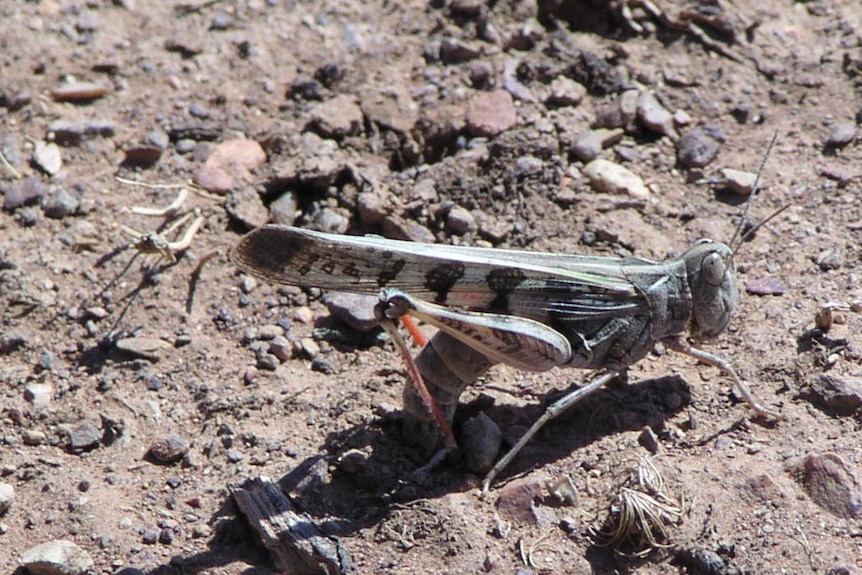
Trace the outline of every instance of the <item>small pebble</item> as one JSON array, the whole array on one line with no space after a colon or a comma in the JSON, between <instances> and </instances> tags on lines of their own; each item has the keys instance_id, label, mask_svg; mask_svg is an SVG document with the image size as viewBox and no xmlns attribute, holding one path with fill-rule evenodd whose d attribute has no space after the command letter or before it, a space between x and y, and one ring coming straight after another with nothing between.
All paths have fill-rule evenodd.
<instances>
[{"instance_id":1,"label":"small pebble","mask_svg":"<svg viewBox=\"0 0 862 575\"><path fill-rule=\"evenodd\" d=\"M259 356L257 360L257 367L262 370L269 371L276 371L280 363L277 357L271 354L267 353Z\"/></svg>"},{"instance_id":2,"label":"small pebble","mask_svg":"<svg viewBox=\"0 0 862 575\"><path fill-rule=\"evenodd\" d=\"M676 132L674 125L673 116L658 100L652 92L644 90L640 93L637 100L637 115L642 124L648 129L659 134L675 138Z\"/></svg>"},{"instance_id":3,"label":"small pebble","mask_svg":"<svg viewBox=\"0 0 862 575\"><path fill-rule=\"evenodd\" d=\"M335 373L335 370L331 363L326 359L318 356L313 358L311 366L314 371L329 375Z\"/></svg>"},{"instance_id":4,"label":"small pebble","mask_svg":"<svg viewBox=\"0 0 862 575\"><path fill-rule=\"evenodd\" d=\"M249 366L244 373L243 377L243 381L245 385L251 385L256 381L259 376L259 372L257 368L253 366Z\"/></svg>"},{"instance_id":5,"label":"small pebble","mask_svg":"<svg viewBox=\"0 0 862 575\"><path fill-rule=\"evenodd\" d=\"M783 295L786 289L783 283L780 279L773 277L765 277L749 280L746 284L745 289L748 294L761 296L770 295L778 296Z\"/></svg>"},{"instance_id":6,"label":"small pebble","mask_svg":"<svg viewBox=\"0 0 862 575\"><path fill-rule=\"evenodd\" d=\"M15 498L15 493L14 486L8 483L0 482L0 516L4 515L11 507Z\"/></svg>"},{"instance_id":7,"label":"small pebble","mask_svg":"<svg viewBox=\"0 0 862 575\"><path fill-rule=\"evenodd\" d=\"M367 467L369 462L367 454L361 450L353 448L349 450L340 456L339 457L336 463L340 471L353 475L364 471Z\"/></svg>"},{"instance_id":8,"label":"small pebble","mask_svg":"<svg viewBox=\"0 0 862 575\"><path fill-rule=\"evenodd\" d=\"M556 77L551 83L550 91L545 103L554 106L576 106L581 103L587 92L586 88L581 84L566 76L561 75Z\"/></svg>"},{"instance_id":9,"label":"small pebble","mask_svg":"<svg viewBox=\"0 0 862 575\"><path fill-rule=\"evenodd\" d=\"M460 438L460 444L465 453L468 468L474 473L485 473L494 465L502 443L502 432L495 422L483 412L482 412L463 423Z\"/></svg>"},{"instance_id":10,"label":"small pebble","mask_svg":"<svg viewBox=\"0 0 862 575\"><path fill-rule=\"evenodd\" d=\"M827 374L819 374L809 381L804 391L804 397L824 409L836 415L849 416L862 407L862 377L842 376Z\"/></svg>"},{"instance_id":11,"label":"small pebble","mask_svg":"<svg viewBox=\"0 0 862 575\"><path fill-rule=\"evenodd\" d=\"M725 561L716 553L710 550L698 550L694 557L694 564L691 566L699 570L698 572L702 572L706 575L717 575L725 569L726 565Z\"/></svg>"},{"instance_id":12,"label":"small pebble","mask_svg":"<svg viewBox=\"0 0 862 575\"><path fill-rule=\"evenodd\" d=\"M268 341L283 335L283 329L279 326L275 324L267 324L260 327L258 331L257 337L258 339Z\"/></svg>"},{"instance_id":13,"label":"small pebble","mask_svg":"<svg viewBox=\"0 0 862 575\"><path fill-rule=\"evenodd\" d=\"M466 114L466 128L473 136L490 137L496 136L514 126L517 121L517 110L511 95L506 90L498 90L491 92L480 92L470 101Z\"/></svg>"},{"instance_id":14,"label":"small pebble","mask_svg":"<svg viewBox=\"0 0 862 575\"><path fill-rule=\"evenodd\" d=\"M58 144L65 146L72 146L77 145L85 140L97 137L104 137L109 138L114 136L116 131L116 126L111 120L89 119L81 121L55 120L49 124L47 130L53 137L53 141Z\"/></svg>"},{"instance_id":15,"label":"small pebble","mask_svg":"<svg viewBox=\"0 0 862 575\"><path fill-rule=\"evenodd\" d=\"M366 333L375 329L381 324L373 312L379 300L377 296L350 294L342 292L332 292L325 295L324 302L331 315L358 331Z\"/></svg>"},{"instance_id":16,"label":"small pebble","mask_svg":"<svg viewBox=\"0 0 862 575\"><path fill-rule=\"evenodd\" d=\"M599 128L581 133L572 143L569 150L580 160L584 162L589 162L597 158L604 148L618 143L624 136L624 130L618 128L614 129Z\"/></svg>"},{"instance_id":17,"label":"small pebble","mask_svg":"<svg viewBox=\"0 0 862 575\"><path fill-rule=\"evenodd\" d=\"M70 432L69 441L69 448L74 451L80 451L93 449L99 445L102 439L103 434L102 430L91 424L86 423L78 426Z\"/></svg>"},{"instance_id":18,"label":"small pebble","mask_svg":"<svg viewBox=\"0 0 862 575\"><path fill-rule=\"evenodd\" d=\"M856 136L856 125L851 122L840 122L834 126L824 143L825 147L834 149L837 148L841 148L852 142Z\"/></svg>"},{"instance_id":19,"label":"small pebble","mask_svg":"<svg viewBox=\"0 0 862 575\"><path fill-rule=\"evenodd\" d=\"M131 356L144 359L155 362L161 360L172 346L168 343L158 338L145 337L130 337L121 339L116 342L116 346L117 350Z\"/></svg>"},{"instance_id":20,"label":"small pebble","mask_svg":"<svg viewBox=\"0 0 862 575\"><path fill-rule=\"evenodd\" d=\"M720 171L720 176L729 190L739 195L746 197L751 193L756 180L757 174L752 172L745 171L729 168L722 168Z\"/></svg>"},{"instance_id":21,"label":"small pebble","mask_svg":"<svg viewBox=\"0 0 862 575\"><path fill-rule=\"evenodd\" d=\"M862 490L858 481L854 475L854 467L849 465L837 454L828 452L810 454L793 468L797 479L807 491L813 502L839 517L849 519L857 519L862 516Z\"/></svg>"},{"instance_id":22,"label":"small pebble","mask_svg":"<svg viewBox=\"0 0 862 575\"><path fill-rule=\"evenodd\" d=\"M478 227L475 217L471 213L471 212L460 206L455 206L450 210L446 216L446 226L448 231L457 235L461 235L477 231Z\"/></svg>"},{"instance_id":23,"label":"small pebble","mask_svg":"<svg viewBox=\"0 0 862 575\"><path fill-rule=\"evenodd\" d=\"M62 219L76 213L80 205L80 200L63 188L60 188L54 193L45 198L42 204L42 209L44 213L48 218L57 219Z\"/></svg>"},{"instance_id":24,"label":"small pebble","mask_svg":"<svg viewBox=\"0 0 862 575\"><path fill-rule=\"evenodd\" d=\"M73 542L66 540L55 540L43 543L27 550L20 557L19 562L31 575L85 575L95 568L95 563L88 553Z\"/></svg>"},{"instance_id":25,"label":"small pebble","mask_svg":"<svg viewBox=\"0 0 862 575\"><path fill-rule=\"evenodd\" d=\"M262 165L266 160L266 154L261 145L256 141L239 139L225 141L218 144L212 151L194 176L194 181L203 188L216 194L227 195L233 188L237 179L253 181L252 171Z\"/></svg>"},{"instance_id":26,"label":"small pebble","mask_svg":"<svg viewBox=\"0 0 862 575\"><path fill-rule=\"evenodd\" d=\"M422 243L433 243L436 239L434 235L428 228L413 220L394 215L388 215L382 223L383 235L387 238L411 241Z\"/></svg>"},{"instance_id":27,"label":"small pebble","mask_svg":"<svg viewBox=\"0 0 862 575\"><path fill-rule=\"evenodd\" d=\"M704 167L709 164L717 157L719 150L719 145L702 129L696 128L681 136L677 142L677 160L683 167L694 168L699 168Z\"/></svg>"},{"instance_id":28,"label":"small pebble","mask_svg":"<svg viewBox=\"0 0 862 575\"><path fill-rule=\"evenodd\" d=\"M641 178L623 166L604 159L595 159L584 167L583 174L589 179L593 189L599 192L619 194L626 194L637 200L646 200L650 198L651 194Z\"/></svg>"},{"instance_id":29,"label":"small pebble","mask_svg":"<svg viewBox=\"0 0 862 575\"><path fill-rule=\"evenodd\" d=\"M292 345L284 336L277 336L271 340L268 350L270 354L274 355L282 363L288 361L292 356Z\"/></svg>"},{"instance_id":30,"label":"small pebble","mask_svg":"<svg viewBox=\"0 0 862 575\"><path fill-rule=\"evenodd\" d=\"M210 30L221 31L231 28L234 24L234 19L229 15L223 12L216 12L213 16L210 23Z\"/></svg>"},{"instance_id":31,"label":"small pebble","mask_svg":"<svg viewBox=\"0 0 862 575\"><path fill-rule=\"evenodd\" d=\"M440 46L440 59L446 64L460 64L478 58L482 53L480 48L476 45L456 39L446 38L441 41Z\"/></svg>"},{"instance_id":32,"label":"small pebble","mask_svg":"<svg viewBox=\"0 0 862 575\"><path fill-rule=\"evenodd\" d=\"M29 383L24 390L24 398L33 405L34 408L39 409L43 409L48 407L53 396L53 386L48 383Z\"/></svg>"},{"instance_id":33,"label":"small pebble","mask_svg":"<svg viewBox=\"0 0 862 575\"><path fill-rule=\"evenodd\" d=\"M816 256L815 262L822 271L828 271L838 269L843 265L843 259L838 251L832 250L825 250Z\"/></svg>"},{"instance_id":34,"label":"small pebble","mask_svg":"<svg viewBox=\"0 0 862 575\"><path fill-rule=\"evenodd\" d=\"M296 195L291 189L283 193L270 204L268 209L273 223L284 225L293 225L298 215L298 203Z\"/></svg>"},{"instance_id":35,"label":"small pebble","mask_svg":"<svg viewBox=\"0 0 862 575\"><path fill-rule=\"evenodd\" d=\"M59 146L52 142L38 141L35 146L33 156L33 162L48 175L53 176L60 172L63 166L62 155Z\"/></svg>"},{"instance_id":36,"label":"small pebble","mask_svg":"<svg viewBox=\"0 0 862 575\"><path fill-rule=\"evenodd\" d=\"M3 209L7 211L12 211L21 206L39 203L49 190L48 186L38 176L29 176L21 182L8 188L5 194L3 202Z\"/></svg>"},{"instance_id":37,"label":"small pebble","mask_svg":"<svg viewBox=\"0 0 862 575\"><path fill-rule=\"evenodd\" d=\"M107 94L107 88L100 84L89 82L74 82L57 88L52 91L52 95L56 101L85 102L99 98Z\"/></svg>"},{"instance_id":38,"label":"small pebble","mask_svg":"<svg viewBox=\"0 0 862 575\"><path fill-rule=\"evenodd\" d=\"M639 444L653 454L657 454L660 448L660 443L658 437L652 428L647 425L642 430L638 438Z\"/></svg>"},{"instance_id":39,"label":"small pebble","mask_svg":"<svg viewBox=\"0 0 862 575\"><path fill-rule=\"evenodd\" d=\"M38 446L44 444L47 440L47 436L43 431L27 429L22 432L22 440L25 445L32 446Z\"/></svg>"},{"instance_id":40,"label":"small pebble","mask_svg":"<svg viewBox=\"0 0 862 575\"><path fill-rule=\"evenodd\" d=\"M151 443L148 453L157 463L169 464L178 461L189 452L189 446L187 442L175 434L170 434L158 438Z\"/></svg>"}]
</instances>

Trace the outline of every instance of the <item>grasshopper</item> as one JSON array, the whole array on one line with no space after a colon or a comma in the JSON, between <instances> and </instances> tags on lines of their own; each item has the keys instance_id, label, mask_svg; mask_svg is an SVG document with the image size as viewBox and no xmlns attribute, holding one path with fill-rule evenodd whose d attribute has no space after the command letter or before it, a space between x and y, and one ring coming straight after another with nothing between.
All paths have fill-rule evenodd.
<instances>
[{"instance_id":1,"label":"grasshopper","mask_svg":"<svg viewBox=\"0 0 862 575\"><path fill-rule=\"evenodd\" d=\"M404 390L405 436L426 448L437 445L442 434L444 447L432 461L454 445L451 426L461 392L497 362L536 373L558 367L598 370L590 382L553 403L485 477L482 492L539 430L551 420L644 357L659 343L726 372L758 416L780 417L758 402L731 365L726 360L688 344L685 335L701 340L717 337L727 326L739 299L732 247L706 238L698 241L680 256L659 262L634 257L616 258L415 243L368 236L335 235L280 225L266 225L247 234L232 253L232 259L243 272L277 283L367 294L380 294L375 313L394 338L408 365L408 384ZM408 315L435 326L439 330L414 360L392 326L392 320Z\"/></svg>"}]
</instances>

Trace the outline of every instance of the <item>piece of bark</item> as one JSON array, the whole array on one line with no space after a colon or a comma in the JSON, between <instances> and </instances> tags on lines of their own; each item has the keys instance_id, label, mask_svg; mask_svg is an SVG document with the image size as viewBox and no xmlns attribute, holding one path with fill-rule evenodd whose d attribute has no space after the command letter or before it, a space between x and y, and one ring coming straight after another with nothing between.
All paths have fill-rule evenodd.
<instances>
[{"instance_id":1,"label":"piece of bark","mask_svg":"<svg viewBox=\"0 0 862 575\"><path fill-rule=\"evenodd\" d=\"M272 553L277 567L282 572L300 575L325 573L329 575L348 575L356 573L356 568L348 551L337 537L324 533L310 517L297 511L291 501L268 476L247 479L241 484L229 484L230 491L242 513L258 535L264 547Z\"/></svg>"}]
</instances>

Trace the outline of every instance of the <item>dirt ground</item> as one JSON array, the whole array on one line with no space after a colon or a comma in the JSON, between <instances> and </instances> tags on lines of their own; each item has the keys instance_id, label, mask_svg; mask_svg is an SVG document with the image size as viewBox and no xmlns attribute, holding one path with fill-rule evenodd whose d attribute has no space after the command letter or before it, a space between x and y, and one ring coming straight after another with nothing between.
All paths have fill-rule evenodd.
<instances>
[{"instance_id":1,"label":"dirt ground","mask_svg":"<svg viewBox=\"0 0 862 575\"><path fill-rule=\"evenodd\" d=\"M343 573L862 573L862 341L860 149L855 130L862 113L862 14L856 0L673 3L601 0L388 2L250 0L168 3L150 0L0 1L0 100L3 210L0 214L0 509L13 489L11 506L0 517L0 570L15 572L25 551L45 542L72 541L93 560L96 573L278 573L275 557L260 545L228 489L258 475L273 478L317 527L338 538L351 559ZM702 347L732 363L765 405L783 414L780 422L757 418L719 370L660 348L628 371L627 382L601 391L544 428L480 500L480 478L456 455L427 474L411 475L425 461L402 440L401 397L405 372L397 354L378 332L363 333L331 318L319 291L276 286L241 275L227 256L244 232L271 220L340 233L375 233L418 240L563 253L666 259L704 236L729 242L745 204L720 178L723 168L756 171L777 132L749 218L754 223L789 205L737 253L741 301L729 329ZM497 366L465 392L454 430L482 411L502 429L505 448L584 372L560 369L538 374ZM647 457L665 479L655 547L609 543L600 533L619 512L635 463ZM646 183L646 192L598 193L585 175L581 135L604 139L596 154L627 167ZM163 237L176 243L177 262L123 248L139 233L162 231L184 213L191 215ZM193 179L210 191L192 191L175 213L151 216L134 209L167 207ZM632 107L643 94L656 96L655 117ZM200 222L186 250L181 232ZM827 303L834 322L814 322Z\"/></svg>"}]
</instances>

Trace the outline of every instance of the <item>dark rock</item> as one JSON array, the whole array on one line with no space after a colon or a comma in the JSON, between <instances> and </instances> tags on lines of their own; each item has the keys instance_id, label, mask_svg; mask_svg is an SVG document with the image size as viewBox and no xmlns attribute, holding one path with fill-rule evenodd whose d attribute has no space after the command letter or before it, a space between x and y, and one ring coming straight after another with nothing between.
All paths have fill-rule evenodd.
<instances>
[{"instance_id":1,"label":"dark rock","mask_svg":"<svg viewBox=\"0 0 862 575\"><path fill-rule=\"evenodd\" d=\"M148 453L157 463L168 464L178 461L188 453L189 445L185 440L174 434L170 434L157 438L151 445Z\"/></svg>"},{"instance_id":2,"label":"dark rock","mask_svg":"<svg viewBox=\"0 0 862 575\"><path fill-rule=\"evenodd\" d=\"M69 437L69 448L74 451L81 451L93 449L99 445L103 435L102 430L91 424L84 423L78 426L71 431Z\"/></svg>"},{"instance_id":3,"label":"dark rock","mask_svg":"<svg viewBox=\"0 0 862 575\"><path fill-rule=\"evenodd\" d=\"M48 192L49 188L38 176L29 176L22 181L8 188L4 196L3 209L8 211L12 211L21 206L35 204L40 202Z\"/></svg>"},{"instance_id":4,"label":"dark rock","mask_svg":"<svg viewBox=\"0 0 862 575\"><path fill-rule=\"evenodd\" d=\"M683 167L694 168L704 167L709 164L717 157L719 150L719 146L716 141L709 137L705 131L699 128L695 128L678 139L677 144L677 157L678 161Z\"/></svg>"},{"instance_id":5,"label":"dark rock","mask_svg":"<svg viewBox=\"0 0 862 575\"><path fill-rule=\"evenodd\" d=\"M807 399L827 411L836 415L843 416L851 415L862 407L862 378L849 376L835 376L828 374L820 374L809 381L802 394Z\"/></svg>"}]
</instances>

